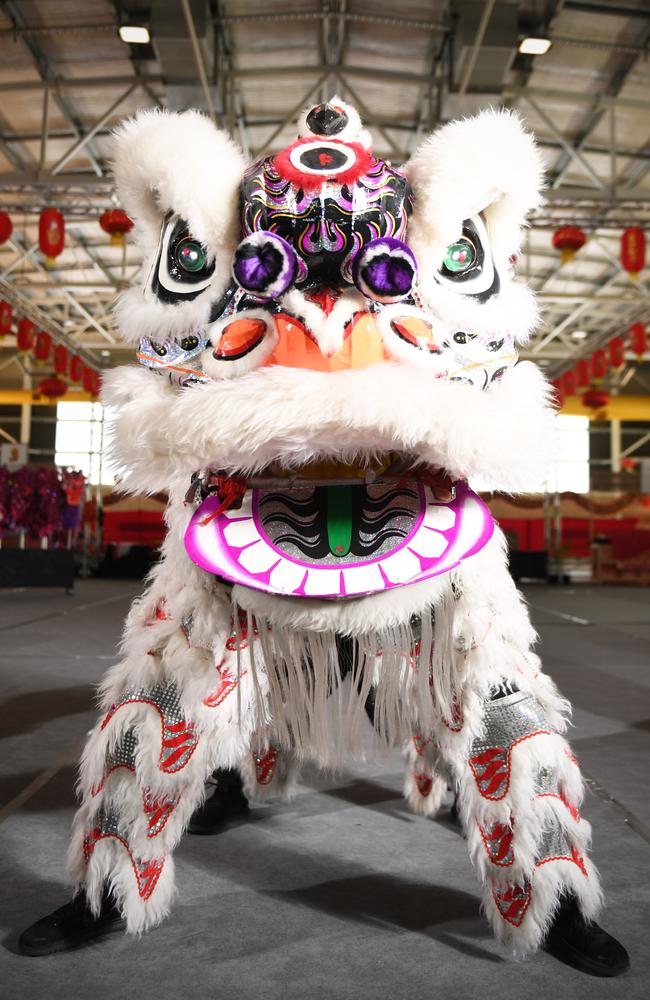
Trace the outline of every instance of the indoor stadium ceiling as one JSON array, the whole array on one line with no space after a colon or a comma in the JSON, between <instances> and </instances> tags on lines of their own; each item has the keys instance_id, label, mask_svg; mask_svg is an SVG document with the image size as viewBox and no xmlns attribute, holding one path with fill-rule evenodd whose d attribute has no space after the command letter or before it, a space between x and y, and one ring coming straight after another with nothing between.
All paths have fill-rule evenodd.
<instances>
[{"instance_id":1,"label":"indoor stadium ceiling","mask_svg":"<svg viewBox=\"0 0 650 1000\"><path fill-rule=\"evenodd\" d=\"M554 376L636 322L650 320L649 269L635 281L620 266L621 231L628 226L650 227L650 3L646 0L524 0L518 4L505 0L275 0L265 6L258 0L0 0L0 208L10 213L15 231L0 249L0 296L101 368L124 359L110 314L116 296L138 271L138 256L133 246L113 247L97 222L102 211L116 204L108 160L112 127L142 107L203 108L232 130L251 158L290 142L301 106L338 92L357 106L375 136L375 150L395 163L403 162L424 134L440 123L490 104L517 108L540 142L549 172L546 205L535 214L516 268L538 292L543 320L528 352ZM38 247L38 215L44 206L60 207L66 219L66 247L53 271L46 271ZM581 227L588 239L573 261L562 265L550 239L563 224ZM0 341L0 386L22 386L24 373L12 336ZM519 40L529 34L548 36L553 45L544 56L519 55ZM152 37L148 44L125 44L118 35L119 24L146 24ZM650 391L647 372L632 365L619 377L636 382L636 391Z\"/></svg>"}]
</instances>

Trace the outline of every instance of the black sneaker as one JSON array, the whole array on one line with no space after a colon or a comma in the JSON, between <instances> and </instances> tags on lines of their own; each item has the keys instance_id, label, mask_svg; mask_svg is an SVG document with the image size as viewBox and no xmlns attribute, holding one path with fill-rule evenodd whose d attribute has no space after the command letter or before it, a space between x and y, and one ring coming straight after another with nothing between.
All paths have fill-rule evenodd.
<instances>
[{"instance_id":1,"label":"black sneaker","mask_svg":"<svg viewBox=\"0 0 650 1000\"><path fill-rule=\"evenodd\" d=\"M237 770L218 769L214 771L206 784L213 787L214 791L205 801L202 806L195 811L189 821L188 832L197 835L209 835L222 831L229 821L240 817L248 812L249 808L248 801L244 793L241 778Z\"/></svg>"},{"instance_id":2,"label":"black sneaker","mask_svg":"<svg viewBox=\"0 0 650 1000\"><path fill-rule=\"evenodd\" d=\"M99 917L95 917L90 909L83 891L67 903L49 915L36 922L22 933L18 942L18 947L21 954L34 957L43 956L80 947L91 941L115 932L124 930L127 924L107 893L104 894Z\"/></svg>"},{"instance_id":3,"label":"black sneaker","mask_svg":"<svg viewBox=\"0 0 650 1000\"><path fill-rule=\"evenodd\" d=\"M614 977L622 974L630 968L630 961L626 949L614 938L593 921L586 920L580 911L574 896L564 898L543 945L544 950L562 962L588 974L600 977Z\"/></svg>"}]
</instances>

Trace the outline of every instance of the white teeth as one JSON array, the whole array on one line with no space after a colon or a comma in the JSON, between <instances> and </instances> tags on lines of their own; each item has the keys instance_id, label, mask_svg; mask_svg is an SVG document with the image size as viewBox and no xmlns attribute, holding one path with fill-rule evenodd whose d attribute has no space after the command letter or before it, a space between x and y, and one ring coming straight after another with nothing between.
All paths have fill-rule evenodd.
<instances>
[{"instance_id":1,"label":"white teeth","mask_svg":"<svg viewBox=\"0 0 650 1000\"><path fill-rule=\"evenodd\" d=\"M446 531L453 527L456 520L456 516L453 510L444 505L428 505L426 511L422 524L439 531Z\"/></svg>"},{"instance_id":2,"label":"white teeth","mask_svg":"<svg viewBox=\"0 0 650 1000\"><path fill-rule=\"evenodd\" d=\"M435 531L425 527L418 532L409 542L409 547L419 555L425 557L436 557L440 556L447 546L447 542L443 535Z\"/></svg>"},{"instance_id":3,"label":"white teeth","mask_svg":"<svg viewBox=\"0 0 650 1000\"><path fill-rule=\"evenodd\" d=\"M312 596L327 596L337 592L338 582L340 575L329 571L310 569L308 573L307 580L304 588L305 594Z\"/></svg>"},{"instance_id":4,"label":"white teeth","mask_svg":"<svg viewBox=\"0 0 650 1000\"><path fill-rule=\"evenodd\" d=\"M306 570L302 567L286 560L282 560L272 571L269 579L271 588L279 592L286 593L294 593L300 586L305 576Z\"/></svg>"},{"instance_id":5,"label":"white teeth","mask_svg":"<svg viewBox=\"0 0 650 1000\"><path fill-rule=\"evenodd\" d=\"M223 533L228 544L236 548L240 548L260 539L260 535L252 519L238 521L233 521L225 527Z\"/></svg>"},{"instance_id":6,"label":"white teeth","mask_svg":"<svg viewBox=\"0 0 650 1000\"><path fill-rule=\"evenodd\" d=\"M391 583L404 583L409 581L420 572L421 567L420 562L416 555L407 549L403 549L381 561L381 567L386 576Z\"/></svg>"},{"instance_id":7,"label":"white teeth","mask_svg":"<svg viewBox=\"0 0 650 1000\"><path fill-rule=\"evenodd\" d=\"M260 540L239 553L238 557L238 562L247 570L252 573L258 574L267 571L281 558L279 554L268 546L264 541Z\"/></svg>"},{"instance_id":8,"label":"white teeth","mask_svg":"<svg viewBox=\"0 0 650 1000\"><path fill-rule=\"evenodd\" d=\"M360 566L347 568L343 570L343 575L346 594L374 592L385 589L385 582L378 565L375 563L365 566Z\"/></svg>"}]
</instances>

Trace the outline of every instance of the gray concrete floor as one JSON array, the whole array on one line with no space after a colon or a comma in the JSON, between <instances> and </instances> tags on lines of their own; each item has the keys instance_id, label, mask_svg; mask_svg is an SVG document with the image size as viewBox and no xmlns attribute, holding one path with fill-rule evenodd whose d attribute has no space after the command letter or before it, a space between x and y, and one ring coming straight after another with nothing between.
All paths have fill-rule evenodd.
<instances>
[{"instance_id":1,"label":"gray concrete floor","mask_svg":"<svg viewBox=\"0 0 650 1000\"><path fill-rule=\"evenodd\" d=\"M0 1000L151 997L300 1000L423 1000L438 996L507 1000L524 997L635 999L648 996L650 903L648 880L650 805L647 776L650 746L650 589L528 587L527 592L547 668L576 706L572 742L592 786L584 809L594 828L594 858L603 875L608 907L601 922L630 949L633 968L622 980L596 980L569 969L544 954L516 964L494 940L478 911L478 891L462 838L445 813L434 821L411 816L400 797L401 761L395 753L368 764L351 762L342 774L326 777L308 772L293 803L255 808L250 818L217 837L186 837L176 853L178 898L170 920L138 941L117 936L78 952L31 960L16 954L17 931L67 900L64 854L74 805L75 760L93 718L94 686L113 659L122 621L137 587L129 581L81 581L73 597L56 590L0 592L0 860L2 875L0 934Z\"/></svg>"}]
</instances>

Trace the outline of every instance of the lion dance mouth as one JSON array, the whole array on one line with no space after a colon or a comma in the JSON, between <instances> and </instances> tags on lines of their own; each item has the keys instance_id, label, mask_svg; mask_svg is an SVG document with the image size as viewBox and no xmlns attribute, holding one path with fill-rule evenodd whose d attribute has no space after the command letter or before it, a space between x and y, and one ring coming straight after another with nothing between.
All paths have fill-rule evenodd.
<instances>
[{"instance_id":1,"label":"lion dance mouth","mask_svg":"<svg viewBox=\"0 0 650 1000\"><path fill-rule=\"evenodd\" d=\"M380 592L445 573L486 544L495 528L486 505L462 482L454 484L435 470L407 469L398 474L399 460L366 469L339 463L317 463L289 472L272 468L248 481L210 474L196 479L188 494L198 505L185 534L185 549L198 566L224 579L256 590L297 598L345 598Z\"/></svg>"}]
</instances>

